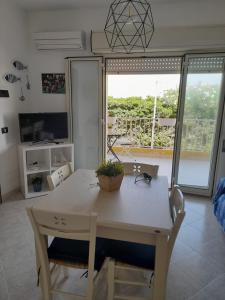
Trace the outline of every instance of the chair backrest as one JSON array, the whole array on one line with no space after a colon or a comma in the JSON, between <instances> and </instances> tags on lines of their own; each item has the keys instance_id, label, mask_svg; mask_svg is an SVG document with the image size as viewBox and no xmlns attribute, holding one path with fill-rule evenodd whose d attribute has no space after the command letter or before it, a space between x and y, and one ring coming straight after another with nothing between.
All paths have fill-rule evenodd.
<instances>
[{"instance_id":1,"label":"chair backrest","mask_svg":"<svg viewBox=\"0 0 225 300\"><path fill-rule=\"evenodd\" d=\"M158 175L158 171L159 167L158 165L152 165L140 163L134 162L123 162L124 170L124 174L127 175L131 174L138 175L139 173L143 173L143 172L147 173L153 177L155 177Z\"/></svg>"},{"instance_id":2,"label":"chair backrest","mask_svg":"<svg viewBox=\"0 0 225 300\"><path fill-rule=\"evenodd\" d=\"M67 163L59 168L50 175L47 176L47 179L50 191L51 190L53 190L59 185L67 178L72 174L71 166L70 163Z\"/></svg>"},{"instance_id":3,"label":"chair backrest","mask_svg":"<svg viewBox=\"0 0 225 300\"><path fill-rule=\"evenodd\" d=\"M88 215L89 214L74 214L58 213L46 211L38 210L31 207L27 209L27 213L29 217L34 233L37 254L40 262L40 265L43 271L43 278L46 283L50 288L50 280L49 261L48 261L46 236L50 236L64 238L68 239L89 241L88 275L87 299L89 299L92 294L93 290L94 266L95 255L96 235L96 225L97 215L93 213Z\"/></svg>"},{"instance_id":4,"label":"chair backrest","mask_svg":"<svg viewBox=\"0 0 225 300\"><path fill-rule=\"evenodd\" d=\"M172 231L169 237L169 245L168 250L169 248L169 254L168 258L170 261L170 259L175 242L178 233L182 223L185 216L185 212L184 207L185 207L183 194L179 188L180 187L175 185L172 189L169 200L170 202L171 215L173 222L173 226Z\"/></svg>"}]
</instances>

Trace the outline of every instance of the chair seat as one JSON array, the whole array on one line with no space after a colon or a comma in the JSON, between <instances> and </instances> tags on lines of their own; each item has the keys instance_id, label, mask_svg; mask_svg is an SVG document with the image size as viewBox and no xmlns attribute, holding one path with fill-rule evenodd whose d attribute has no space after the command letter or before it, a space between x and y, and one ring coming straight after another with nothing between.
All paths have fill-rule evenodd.
<instances>
[{"instance_id":1,"label":"chair seat","mask_svg":"<svg viewBox=\"0 0 225 300\"><path fill-rule=\"evenodd\" d=\"M122 241L112 240L109 239L105 244L107 244L106 249L106 256L110 257L114 259L119 262L125 263L133 266L151 270L154 270L155 262L155 246L141 244L129 242Z\"/></svg>"},{"instance_id":2,"label":"chair seat","mask_svg":"<svg viewBox=\"0 0 225 300\"><path fill-rule=\"evenodd\" d=\"M89 242L87 241L74 240L59 238L54 238L51 244L48 249L48 258L51 260L56 261L60 261L64 262L68 264L73 264L88 265L89 246ZM103 240L101 239L96 239L95 263L95 267L94 265L95 270L100 271L101 268L104 262L105 257L104 255Z\"/></svg>"}]
</instances>

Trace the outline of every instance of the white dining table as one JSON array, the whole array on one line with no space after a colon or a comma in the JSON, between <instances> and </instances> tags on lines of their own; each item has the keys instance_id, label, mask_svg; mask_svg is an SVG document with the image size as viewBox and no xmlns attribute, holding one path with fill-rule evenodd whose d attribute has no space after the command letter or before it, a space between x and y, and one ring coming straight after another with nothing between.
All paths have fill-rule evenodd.
<instances>
[{"instance_id":1,"label":"white dining table","mask_svg":"<svg viewBox=\"0 0 225 300\"><path fill-rule=\"evenodd\" d=\"M58 187L46 196L39 198L34 207L38 209L52 211L52 212L97 213L97 236L100 237L152 245L156 245L155 271L153 295L153 300L165 300L166 294L166 290L168 245L167 240L173 226L170 213L168 186L168 177L160 176L152 179L150 184L143 181L134 182L136 176L124 176L120 190L112 192L106 192L101 190L96 182L98 182L94 170L86 170L80 169L75 172Z\"/></svg>"}]
</instances>

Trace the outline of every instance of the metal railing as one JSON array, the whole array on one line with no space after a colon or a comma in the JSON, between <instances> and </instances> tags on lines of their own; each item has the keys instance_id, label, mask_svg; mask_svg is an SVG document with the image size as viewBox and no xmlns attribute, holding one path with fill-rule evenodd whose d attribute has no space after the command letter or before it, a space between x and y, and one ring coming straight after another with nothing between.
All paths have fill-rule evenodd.
<instances>
[{"instance_id":1,"label":"metal railing","mask_svg":"<svg viewBox=\"0 0 225 300\"><path fill-rule=\"evenodd\" d=\"M117 140L117 145L123 145L122 140L127 139L135 146L144 147L149 147L153 149L173 149L175 133L175 126L171 120L173 119L156 119L154 130L152 130L153 123L153 119L144 117L140 118L127 118L125 117L121 118L117 117L114 124L109 124L108 128L110 127L112 132L116 134L121 134L121 138ZM216 123L215 120L209 119L184 119L184 122L182 132L182 144L181 142L182 151L195 151L206 152L210 151L213 142Z\"/></svg>"}]
</instances>

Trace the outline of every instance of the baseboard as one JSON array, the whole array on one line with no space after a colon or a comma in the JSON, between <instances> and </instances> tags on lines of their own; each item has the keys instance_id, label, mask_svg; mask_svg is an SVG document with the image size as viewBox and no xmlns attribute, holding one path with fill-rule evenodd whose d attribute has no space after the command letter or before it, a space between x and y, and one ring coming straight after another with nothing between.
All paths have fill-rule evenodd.
<instances>
[{"instance_id":1,"label":"baseboard","mask_svg":"<svg viewBox=\"0 0 225 300\"><path fill-rule=\"evenodd\" d=\"M20 187L18 187L14 189L9 192L8 192L4 194L2 194L2 203L6 202L16 193L20 192Z\"/></svg>"}]
</instances>

